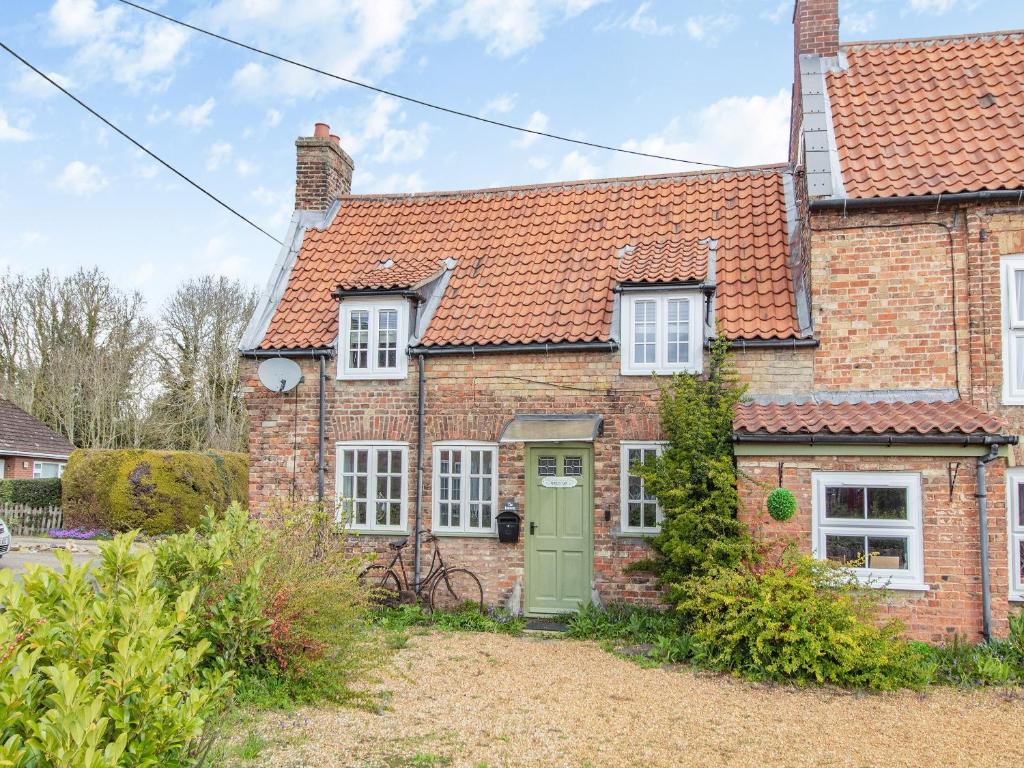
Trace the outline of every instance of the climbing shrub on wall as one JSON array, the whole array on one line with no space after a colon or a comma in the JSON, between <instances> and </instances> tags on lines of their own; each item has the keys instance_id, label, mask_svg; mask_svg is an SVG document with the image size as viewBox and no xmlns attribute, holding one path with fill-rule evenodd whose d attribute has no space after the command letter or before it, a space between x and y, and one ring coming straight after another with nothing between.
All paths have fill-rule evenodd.
<instances>
[{"instance_id":1,"label":"climbing shrub on wall","mask_svg":"<svg viewBox=\"0 0 1024 768\"><path fill-rule=\"evenodd\" d=\"M662 427L669 444L662 455L634 469L644 480L646 488L659 499L664 517L661 532L651 543L660 557L651 564L665 583L672 584L687 576L705 574L717 567L734 568L754 553L748 530L737 518L738 496L731 438L734 407L742 398L747 388L739 380L728 354L728 342L720 335L711 346L705 376L675 375L662 386L660 412Z\"/></svg>"}]
</instances>

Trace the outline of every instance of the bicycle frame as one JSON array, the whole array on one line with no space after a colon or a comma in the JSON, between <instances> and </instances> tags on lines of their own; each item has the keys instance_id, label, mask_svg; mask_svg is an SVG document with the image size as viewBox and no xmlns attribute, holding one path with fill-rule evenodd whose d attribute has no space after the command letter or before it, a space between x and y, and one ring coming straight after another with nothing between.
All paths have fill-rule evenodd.
<instances>
[{"instance_id":1,"label":"bicycle frame","mask_svg":"<svg viewBox=\"0 0 1024 768\"><path fill-rule=\"evenodd\" d=\"M427 575L417 583L410 584L402 555L404 548L397 550L385 570L395 572L400 578L400 587L406 591L412 591L417 595L427 588L444 572L446 567L439 549L436 545L433 549L433 554ZM436 542L437 538L429 533L426 542ZM395 567L397 562L398 568Z\"/></svg>"}]
</instances>

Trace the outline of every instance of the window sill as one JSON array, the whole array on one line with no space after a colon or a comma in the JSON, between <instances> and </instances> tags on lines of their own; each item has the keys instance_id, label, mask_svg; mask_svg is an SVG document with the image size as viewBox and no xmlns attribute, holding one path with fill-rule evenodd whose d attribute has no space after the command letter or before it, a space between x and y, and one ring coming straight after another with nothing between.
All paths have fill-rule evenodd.
<instances>
[{"instance_id":1,"label":"window sill","mask_svg":"<svg viewBox=\"0 0 1024 768\"><path fill-rule=\"evenodd\" d=\"M618 529L611 532L613 538L640 539L652 539L659 535L661 531L653 532L647 532L624 530Z\"/></svg>"},{"instance_id":2,"label":"window sill","mask_svg":"<svg viewBox=\"0 0 1024 768\"><path fill-rule=\"evenodd\" d=\"M411 535L410 531L406 529L372 529L352 528L345 528L346 533L353 534L359 536L384 536L394 538Z\"/></svg>"},{"instance_id":3,"label":"window sill","mask_svg":"<svg viewBox=\"0 0 1024 768\"><path fill-rule=\"evenodd\" d=\"M479 531L481 532L472 531L446 530L432 529L431 532L435 536L443 538L470 538L497 539L498 535L496 531L490 532Z\"/></svg>"},{"instance_id":4,"label":"window sill","mask_svg":"<svg viewBox=\"0 0 1024 768\"><path fill-rule=\"evenodd\" d=\"M1017 604L1024 604L1024 594L1014 593L1009 594L1009 602Z\"/></svg>"},{"instance_id":5,"label":"window sill","mask_svg":"<svg viewBox=\"0 0 1024 768\"><path fill-rule=\"evenodd\" d=\"M390 373L377 373L355 374L348 373L340 374L335 378L339 381L364 381L387 380L403 380L408 378L407 371Z\"/></svg>"},{"instance_id":6,"label":"window sill","mask_svg":"<svg viewBox=\"0 0 1024 768\"><path fill-rule=\"evenodd\" d=\"M928 584L913 582L892 582L889 578L879 577L863 576L857 575L857 581L863 586L875 589L884 589L896 592L929 592L931 588Z\"/></svg>"},{"instance_id":7,"label":"window sill","mask_svg":"<svg viewBox=\"0 0 1024 768\"><path fill-rule=\"evenodd\" d=\"M641 376L662 375L666 376L676 374L699 374L703 372L702 367L687 366L678 368L660 368L638 369L622 369L620 372L622 376Z\"/></svg>"}]
</instances>

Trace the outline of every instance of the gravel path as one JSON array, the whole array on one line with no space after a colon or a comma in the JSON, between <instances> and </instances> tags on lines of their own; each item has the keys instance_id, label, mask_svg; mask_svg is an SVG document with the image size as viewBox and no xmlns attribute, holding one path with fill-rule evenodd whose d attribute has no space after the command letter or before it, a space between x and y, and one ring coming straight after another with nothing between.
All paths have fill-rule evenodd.
<instances>
[{"instance_id":1,"label":"gravel path","mask_svg":"<svg viewBox=\"0 0 1024 768\"><path fill-rule=\"evenodd\" d=\"M394 658L383 688L390 692L389 707L379 714L349 709L307 709L288 715L264 714L257 728L271 742L254 765L381 768L451 766L473 768L507 766L591 767L720 766L915 766L1019 766L1024 757L1024 695L1020 692L960 692L941 688L925 694L856 695L838 691L813 691L756 685L679 669L645 669L605 652L590 642L459 633L416 636Z\"/></svg>"}]
</instances>

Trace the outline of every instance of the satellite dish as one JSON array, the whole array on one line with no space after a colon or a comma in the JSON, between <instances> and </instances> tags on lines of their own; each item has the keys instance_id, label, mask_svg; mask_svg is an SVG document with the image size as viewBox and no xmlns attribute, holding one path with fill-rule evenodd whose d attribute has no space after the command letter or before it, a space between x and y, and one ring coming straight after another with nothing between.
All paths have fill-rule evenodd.
<instances>
[{"instance_id":1,"label":"satellite dish","mask_svg":"<svg viewBox=\"0 0 1024 768\"><path fill-rule=\"evenodd\" d=\"M288 392L295 388L302 379L301 369L295 361L279 357L267 359L260 363L258 370L258 376L262 384L269 390L279 393Z\"/></svg>"}]
</instances>

